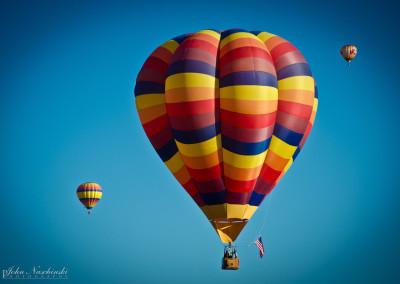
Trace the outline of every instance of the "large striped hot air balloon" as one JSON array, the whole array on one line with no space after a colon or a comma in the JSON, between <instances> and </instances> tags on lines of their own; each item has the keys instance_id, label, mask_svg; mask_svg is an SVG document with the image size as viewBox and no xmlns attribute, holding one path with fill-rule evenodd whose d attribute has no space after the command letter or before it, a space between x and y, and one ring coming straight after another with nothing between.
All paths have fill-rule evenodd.
<instances>
[{"instance_id":1,"label":"large striped hot air balloon","mask_svg":"<svg viewBox=\"0 0 400 284\"><path fill-rule=\"evenodd\" d=\"M102 190L100 186L98 184L90 182L88 182L80 185L77 190L77 195L82 204L89 210L87 214L91 214L90 210L96 205L101 198L102 196Z\"/></svg>"},{"instance_id":2,"label":"large striped hot air balloon","mask_svg":"<svg viewBox=\"0 0 400 284\"><path fill-rule=\"evenodd\" d=\"M314 78L304 57L291 43L275 35L264 32L233 29L228 31L206 30L177 37L161 45L147 59L138 75L135 89L136 105L143 128L151 143L162 160L178 181L204 213L224 243L233 242L264 199L271 191L295 160L306 140L312 127L317 109L318 99Z\"/></svg>"}]
</instances>

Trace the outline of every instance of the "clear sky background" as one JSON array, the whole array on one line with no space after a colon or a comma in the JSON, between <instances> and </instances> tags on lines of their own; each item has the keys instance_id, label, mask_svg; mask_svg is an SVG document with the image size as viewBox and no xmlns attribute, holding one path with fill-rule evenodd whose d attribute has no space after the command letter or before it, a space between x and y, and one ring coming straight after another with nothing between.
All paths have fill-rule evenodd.
<instances>
[{"instance_id":1,"label":"clear sky background","mask_svg":"<svg viewBox=\"0 0 400 284\"><path fill-rule=\"evenodd\" d=\"M2 1L0 6L0 271L13 265L29 271L33 266L69 268L69 283L399 283L400 232L399 131L400 106L398 82L400 59L398 34L400 25L397 1L181 1ZM268 199L258 210L237 240L241 267L238 271L222 271L220 267L223 245L204 215L169 172L150 145L140 124L134 103L134 88L136 77L144 61L156 47L173 37L209 28L224 30L234 28L265 31L281 36L295 45L307 59L318 85L319 106L314 127L305 146L292 167L270 195L271 201L263 235L266 254L261 260L255 245L245 247L256 238L267 211ZM76 196L76 188L85 181L97 182L103 187L103 198L89 216ZM345 43L358 46L358 54L350 66L340 57L339 50Z\"/></svg>"}]
</instances>

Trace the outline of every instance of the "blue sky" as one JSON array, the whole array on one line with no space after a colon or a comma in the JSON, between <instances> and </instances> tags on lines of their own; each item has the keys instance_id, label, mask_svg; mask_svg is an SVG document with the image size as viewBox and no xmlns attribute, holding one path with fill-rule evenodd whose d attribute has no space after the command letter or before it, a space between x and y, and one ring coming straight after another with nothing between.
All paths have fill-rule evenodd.
<instances>
[{"instance_id":1,"label":"blue sky","mask_svg":"<svg viewBox=\"0 0 400 284\"><path fill-rule=\"evenodd\" d=\"M0 211L2 231L0 235L0 270L13 266L28 270L34 266L68 268L70 282L75 283L216 283L339 283L397 283L400 251L399 192L398 166L399 150L399 98L397 80L399 61L397 30L400 24L397 12L400 6L391 2L345 1L248 1L187 1L186 2L154 1L0 1L0 190ZM220 267L223 245L205 217L164 166L144 134L134 104L134 86L136 77L147 56L159 45L173 37L208 28L223 30L233 28L266 31L287 39L303 53L311 67L319 89L319 107L314 127L306 144L292 167L271 194L270 206L263 234L266 256L261 260L255 245L245 248L258 234L267 210L267 202L263 203L237 240L241 267L238 271L222 271ZM103 197L89 217L76 196L76 188L85 181L97 182L103 187ZM358 47L358 54L349 68L339 54L340 46L351 43Z\"/></svg>"}]
</instances>

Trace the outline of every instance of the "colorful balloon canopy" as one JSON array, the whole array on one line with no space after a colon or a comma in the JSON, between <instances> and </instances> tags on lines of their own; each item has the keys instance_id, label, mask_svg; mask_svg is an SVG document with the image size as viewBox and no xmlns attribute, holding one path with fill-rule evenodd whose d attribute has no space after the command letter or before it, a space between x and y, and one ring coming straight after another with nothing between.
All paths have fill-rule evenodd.
<instances>
[{"instance_id":1,"label":"colorful balloon canopy","mask_svg":"<svg viewBox=\"0 0 400 284\"><path fill-rule=\"evenodd\" d=\"M346 45L342 47L340 51L341 55L348 63L349 66L351 61L356 56L357 52L357 48L355 46L351 45Z\"/></svg>"},{"instance_id":2,"label":"colorful balloon canopy","mask_svg":"<svg viewBox=\"0 0 400 284\"><path fill-rule=\"evenodd\" d=\"M317 89L310 68L302 54L289 42L277 36L266 32L233 29L228 31L206 30L177 37L161 45L147 59L138 75L135 89L136 105L143 128L151 143L162 160L178 181L204 213L224 243L234 242L237 237L261 203L282 177L296 158L308 137L314 121L318 102Z\"/></svg>"},{"instance_id":3,"label":"colorful balloon canopy","mask_svg":"<svg viewBox=\"0 0 400 284\"><path fill-rule=\"evenodd\" d=\"M90 210L96 205L101 198L102 196L102 190L100 186L98 184L90 182L88 182L80 185L77 190L77 195L82 204L89 210ZM90 211L89 212L90 215Z\"/></svg>"}]
</instances>

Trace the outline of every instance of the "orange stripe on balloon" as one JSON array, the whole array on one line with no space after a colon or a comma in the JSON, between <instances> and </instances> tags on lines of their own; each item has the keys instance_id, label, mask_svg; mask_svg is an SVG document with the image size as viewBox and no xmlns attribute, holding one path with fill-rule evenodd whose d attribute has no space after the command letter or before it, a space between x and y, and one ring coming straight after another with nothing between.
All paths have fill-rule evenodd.
<instances>
[{"instance_id":1,"label":"orange stripe on balloon","mask_svg":"<svg viewBox=\"0 0 400 284\"><path fill-rule=\"evenodd\" d=\"M187 166L182 166L182 168L173 174L174 176L180 184L186 184L191 178L191 177L186 167Z\"/></svg>"},{"instance_id":2,"label":"orange stripe on balloon","mask_svg":"<svg viewBox=\"0 0 400 284\"><path fill-rule=\"evenodd\" d=\"M212 99L219 98L219 88L207 87L182 87L178 88L170 89L166 91L166 103L176 103L192 101L196 101Z\"/></svg>"},{"instance_id":3,"label":"orange stripe on balloon","mask_svg":"<svg viewBox=\"0 0 400 284\"><path fill-rule=\"evenodd\" d=\"M265 46L270 50L274 49L279 44L287 42L286 40L278 36L274 36L268 39L264 42Z\"/></svg>"},{"instance_id":4,"label":"orange stripe on balloon","mask_svg":"<svg viewBox=\"0 0 400 284\"><path fill-rule=\"evenodd\" d=\"M223 46L220 50L220 57L222 57L228 52L234 49L242 47L254 46L257 47L264 49L265 49L265 47L263 43L259 40L252 38L240 38L232 41L231 41Z\"/></svg>"},{"instance_id":5,"label":"orange stripe on balloon","mask_svg":"<svg viewBox=\"0 0 400 284\"><path fill-rule=\"evenodd\" d=\"M161 46L160 47L153 51L153 52L150 56L156 57L160 59L166 63L168 64L172 56L172 53L167 49Z\"/></svg>"},{"instance_id":6,"label":"orange stripe on balloon","mask_svg":"<svg viewBox=\"0 0 400 284\"><path fill-rule=\"evenodd\" d=\"M198 157L189 157L182 154L181 155L184 162L187 166L193 169L200 169L209 168L214 166L218 164L222 161L222 149L218 149L218 150L210 154Z\"/></svg>"},{"instance_id":7,"label":"orange stripe on balloon","mask_svg":"<svg viewBox=\"0 0 400 284\"><path fill-rule=\"evenodd\" d=\"M154 106L144 109L138 110L139 117L142 124L142 125L147 123L157 118L166 114L166 108L165 104L162 104Z\"/></svg>"},{"instance_id":8,"label":"orange stripe on balloon","mask_svg":"<svg viewBox=\"0 0 400 284\"><path fill-rule=\"evenodd\" d=\"M238 168L228 164L224 162L223 164L225 177L229 177L229 178L238 180L243 181L247 181L255 179L259 176L259 172L261 171L262 165L259 166L254 168L249 169L247 168Z\"/></svg>"},{"instance_id":9,"label":"orange stripe on balloon","mask_svg":"<svg viewBox=\"0 0 400 284\"><path fill-rule=\"evenodd\" d=\"M219 40L216 38L210 35L201 33L196 33L192 35L189 40L202 40L206 42L210 43L216 47L218 48L219 44Z\"/></svg>"},{"instance_id":10,"label":"orange stripe on balloon","mask_svg":"<svg viewBox=\"0 0 400 284\"><path fill-rule=\"evenodd\" d=\"M279 101L288 101L312 106L314 103L314 91L303 90L297 89L289 89L287 90L279 90L279 95L278 97Z\"/></svg>"},{"instance_id":11,"label":"orange stripe on balloon","mask_svg":"<svg viewBox=\"0 0 400 284\"><path fill-rule=\"evenodd\" d=\"M265 164L276 170L281 171L284 169L289 161L289 159L287 159L283 158L275 153L271 150L268 150L268 153L265 160L264 164Z\"/></svg>"},{"instance_id":12,"label":"orange stripe on balloon","mask_svg":"<svg viewBox=\"0 0 400 284\"><path fill-rule=\"evenodd\" d=\"M279 101L274 100L268 101L249 100L245 100L229 99L223 98L220 99L221 109L227 110L233 112L244 114L266 114L275 112Z\"/></svg>"}]
</instances>

